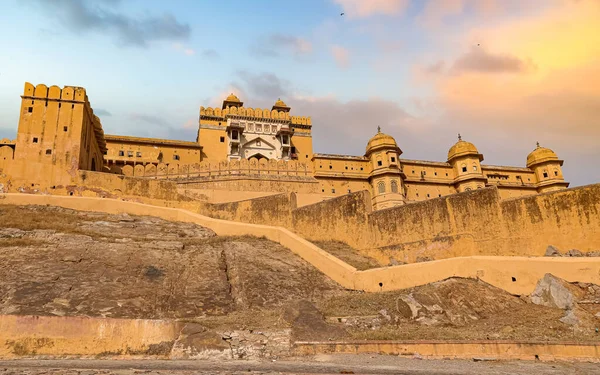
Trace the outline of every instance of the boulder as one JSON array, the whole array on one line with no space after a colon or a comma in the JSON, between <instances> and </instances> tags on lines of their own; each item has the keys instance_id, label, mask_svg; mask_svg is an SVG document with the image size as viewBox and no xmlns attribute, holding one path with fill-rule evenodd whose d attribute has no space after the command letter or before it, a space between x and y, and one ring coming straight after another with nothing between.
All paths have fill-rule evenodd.
<instances>
[{"instance_id":1,"label":"boulder","mask_svg":"<svg viewBox=\"0 0 600 375\"><path fill-rule=\"evenodd\" d=\"M594 250L596 251L591 251L586 253L585 256L590 257L600 257L600 250Z\"/></svg>"},{"instance_id":2,"label":"boulder","mask_svg":"<svg viewBox=\"0 0 600 375\"><path fill-rule=\"evenodd\" d=\"M547 248L544 256L551 257L560 257L561 255L560 251L555 247L551 245L550 244Z\"/></svg>"},{"instance_id":3,"label":"boulder","mask_svg":"<svg viewBox=\"0 0 600 375\"><path fill-rule=\"evenodd\" d=\"M571 309L574 305L582 293L581 289L569 283L562 279L558 278L551 274L546 274L543 278L539 280L534 291L530 297L531 302L535 304L563 309Z\"/></svg>"},{"instance_id":4,"label":"boulder","mask_svg":"<svg viewBox=\"0 0 600 375\"><path fill-rule=\"evenodd\" d=\"M584 254L580 251L576 249L570 249L565 255L565 256L572 257L582 257L583 255Z\"/></svg>"}]
</instances>

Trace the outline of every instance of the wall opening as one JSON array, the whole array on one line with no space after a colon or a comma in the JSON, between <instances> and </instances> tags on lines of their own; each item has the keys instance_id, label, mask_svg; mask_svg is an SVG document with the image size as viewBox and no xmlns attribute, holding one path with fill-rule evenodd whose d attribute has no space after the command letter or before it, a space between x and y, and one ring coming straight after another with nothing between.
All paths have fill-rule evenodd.
<instances>
[{"instance_id":1,"label":"wall opening","mask_svg":"<svg viewBox=\"0 0 600 375\"><path fill-rule=\"evenodd\" d=\"M37 137L33 137L33 143L38 143L38 138Z\"/></svg>"},{"instance_id":2,"label":"wall opening","mask_svg":"<svg viewBox=\"0 0 600 375\"><path fill-rule=\"evenodd\" d=\"M220 138L220 142L223 143L224 143L225 139L225 137L221 136Z\"/></svg>"},{"instance_id":3,"label":"wall opening","mask_svg":"<svg viewBox=\"0 0 600 375\"><path fill-rule=\"evenodd\" d=\"M51 155L52 154L52 150L50 149L46 149L46 155Z\"/></svg>"}]
</instances>

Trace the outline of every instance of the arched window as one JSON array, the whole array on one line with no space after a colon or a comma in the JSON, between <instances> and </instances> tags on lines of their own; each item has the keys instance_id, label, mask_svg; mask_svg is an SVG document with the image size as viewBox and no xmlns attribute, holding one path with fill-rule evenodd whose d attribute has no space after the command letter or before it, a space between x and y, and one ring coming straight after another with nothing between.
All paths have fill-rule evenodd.
<instances>
[{"instance_id":1,"label":"arched window","mask_svg":"<svg viewBox=\"0 0 600 375\"><path fill-rule=\"evenodd\" d=\"M396 180L392 180L391 183L391 192L394 193L398 193L398 185Z\"/></svg>"},{"instance_id":2,"label":"arched window","mask_svg":"<svg viewBox=\"0 0 600 375\"><path fill-rule=\"evenodd\" d=\"M465 191L469 191L473 190L469 187L465 188Z\"/></svg>"},{"instance_id":3,"label":"arched window","mask_svg":"<svg viewBox=\"0 0 600 375\"><path fill-rule=\"evenodd\" d=\"M385 193L385 182L381 181L378 184L378 193L381 194Z\"/></svg>"},{"instance_id":4,"label":"arched window","mask_svg":"<svg viewBox=\"0 0 600 375\"><path fill-rule=\"evenodd\" d=\"M466 164L462 164L461 167L462 172L467 172L467 168Z\"/></svg>"},{"instance_id":5,"label":"arched window","mask_svg":"<svg viewBox=\"0 0 600 375\"><path fill-rule=\"evenodd\" d=\"M472 167L473 169L473 171L477 171L478 169L476 164L474 162Z\"/></svg>"}]
</instances>

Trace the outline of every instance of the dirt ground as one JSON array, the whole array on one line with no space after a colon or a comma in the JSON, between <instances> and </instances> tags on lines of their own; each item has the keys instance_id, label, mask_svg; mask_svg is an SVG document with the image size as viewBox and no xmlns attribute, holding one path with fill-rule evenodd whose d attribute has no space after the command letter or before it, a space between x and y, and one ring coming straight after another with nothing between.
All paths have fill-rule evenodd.
<instances>
[{"instance_id":1,"label":"dirt ground","mask_svg":"<svg viewBox=\"0 0 600 375\"><path fill-rule=\"evenodd\" d=\"M33 375L120 375L147 374L151 375L198 374L291 374L391 374L414 375L509 375L521 374L534 375L587 375L600 374L600 366L596 363L543 362L521 361L506 362L502 361L432 360L425 361L394 356L362 355L326 355L298 360L258 362L254 361L217 362L201 361L180 361L132 360L123 361L107 360L34 360L0 361L0 375L26 374Z\"/></svg>"},{"instance_id":2,"label":"dirt ground","mask_svg":"<svg viewBox=\"0 0 600 375\"><path fill-rule=\"evenodd\" d=\"M338 339L484 339L587 341L599 339L600 320L592 315L574 326L559 321L566 313L560 309L536 305L477 280L451 279L407 290L383 293L364 293L345 290L284 247L262 238L248 237L217 237L211 230L189 223L170 222L155 218L91 213L44 206L0 206L0 314L116 317L123 318L176 318L199 323L208 328L249 329L293 327L296 338L319 340ZM340 244L329 244L325 249L355 265L369 266L369 260L360 258Z\"/></svg>"}]
</instances>

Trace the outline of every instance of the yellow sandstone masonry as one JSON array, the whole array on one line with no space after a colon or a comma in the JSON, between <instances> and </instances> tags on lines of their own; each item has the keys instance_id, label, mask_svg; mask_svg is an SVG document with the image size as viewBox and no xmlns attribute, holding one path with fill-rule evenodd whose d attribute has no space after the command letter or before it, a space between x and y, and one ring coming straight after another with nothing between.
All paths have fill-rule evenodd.
<instances>
[{"instance_id":1,"label":"yellow sandstone masonry","mask_svg":"<svg viewBox=\"0 0 600 375\"><path fill-rule=\"evenodd\" d=\"M600 258L569 258L490 256L478 256L462 257L412 264L359 271L286 229L279 227L228 221L215 219L181 209L161 207L126 201L97 198L15 194L3 194L0 204L10 204L25 205L31 204L52 205L79 210L155 216L168 220L191 222L210 228L220 235L245 235L264 236L287 247L332 279L347 288L373 292L403 289L453 277L478 278L490 284L514 294L531 294L538 280L546 273L551 273L570 282L580 282L600 284Z\"/></svg>"},{"instance_id":2,"label":"yellow sandstone masonry","mask_svg":"<svg viewBox=\"0 0 600 375\"><path fill-rule=\"evenodd\" d=\"M166 348L163 356L168 357L173 342L178 338L179 334L185 323L170 321L135 319L110 319L98 318L1 315L0 320L0 357L7 358L29 356L66 356L70 355L85 356L103 355L108 356L142 356L157 353L157 346Z\"/></svg>"},{"instance_id":3,"label":"yellow sandstone masonry","mask_svg":"<svg viewBox=\"0 0 600 375\"><path fill-rule=\"evenodd\" d=\"M74 86L59 87L24 83L16 140L0 139L0 192L28 192L64 195L73 193L73 186L77 187L80 195L120 197L134 195L160 200L172 193L169 184L148 184L148 194L138 189L127 189L120 181L107 177L113 175L147 181L172 180L179 190L187 190L186 197L195 196L200 200L234 201L271 193L298 193L298 207L359 191L368 191L372 209L379 210L494 186L498 188L500 199L524 197L563 189L569 186L562 174L563 161L551 150L539 145L526 157L526 167L497 166L480 164L485 158L472 143L460 139L449 149L446 161L426 161L401 158L402 152L395 139L379 129L368 142L363 155L339 155L313 152L312 121L310 117L293 115L289 106L279 98L270 109L245 107L243 102L233 93L224 100L221 107L200 107L196 141L186 141L104 134L100 118L95 115L85 89ZM102 173L106 181L91 190L83 178L82 171ZM215 191L229 193L238 199L225 198ZM202 191L213 191L203 197ZM171 195L172 201L181 199Z\"/></svg>"}]
</instances>

